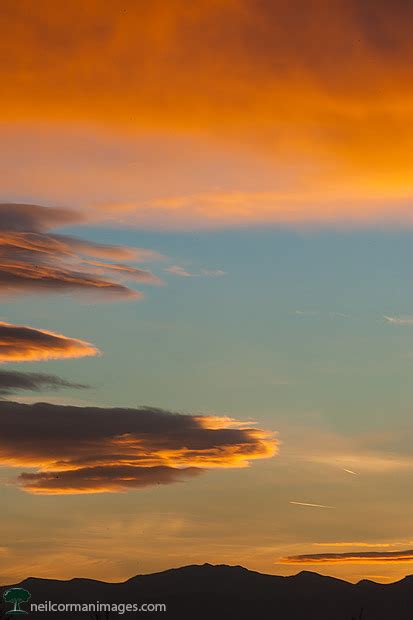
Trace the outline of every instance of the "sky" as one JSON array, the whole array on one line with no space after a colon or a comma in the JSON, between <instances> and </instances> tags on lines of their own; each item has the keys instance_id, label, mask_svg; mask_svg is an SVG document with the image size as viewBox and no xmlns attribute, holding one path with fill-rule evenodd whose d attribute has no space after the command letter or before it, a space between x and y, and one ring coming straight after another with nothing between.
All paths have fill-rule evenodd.
<instances>
[{"instance_id":1,"label":"sky","mask_svg":"<svg viewBox=\"0 0 413 620\"><path fill-rule=\"evenodd\" d=\"M306 569L350 580L394 581L413 571L412 486L413 471L412 382L413 359L412 188L413 120L411 6L404 2L225 0L125 2L13 2L4 0L0 42L0 69L6 95L0 99L0 498L1 504L0 583L13 583L29 576L66 579L79 576L113 581L197 562L240 564L254 570L287 576Z\"/></svg>"}]
</instances>

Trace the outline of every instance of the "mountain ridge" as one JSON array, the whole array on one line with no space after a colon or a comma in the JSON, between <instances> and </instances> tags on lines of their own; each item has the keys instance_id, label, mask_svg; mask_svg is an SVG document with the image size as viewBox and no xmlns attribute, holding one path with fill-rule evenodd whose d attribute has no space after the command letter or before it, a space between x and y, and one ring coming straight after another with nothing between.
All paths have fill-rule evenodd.
<instances>
[{"instance_id":1,"label":"mountain ridge","mask_svg":"<svg viewBox=\"0 0 413 620\"><path fill-rule=\"evenodd\" d=\"M155 573L136 575L122 582L108 582L84 578L74 578L65 580L30 577L14 584L0 586L0 593L11 587L23 587L31 593L31 602L53 601L70 603L74 602L85 603L97 601L104 603L146 602L165 603L167 610L160 617L187 619L256 618L278 617L287 620L351 620L359 617L363 608L363 620L396 620L411 619L413 607L413 576L409 575L401 580L386 585L365 579L355 583L309 571L302 571L290 576L271 575L250 570L240 565L234 566L224 564L214 565L206 563L173 568ZM65 618L91 617L84 613L50 612L48 617ZM115 618L119 616L110 612L108 616L95 614L95 618ZM31 612L30 616L40 618L44 613ZM136 613L124 613L125 617L136 617Z\"/></svg>"},{"instance_id":2,"label":"mountain ridge","mask_svg":"<svg viewBox=\"0 0 413 620\"><path fill-rule=\"evenodd\" d=\"M39 581L63 583L68 583L76 581L80 581L112 585L120 585L129 583L137 579L144 577L169 574L175 572L185 571L191 569L197 569L206 567L216 569L221 569L238 570L251 575L259 575L273 578L288 579L292 579L309 576L324 579L343 582L354 586L359 584L368 583L382 586L386 586L398 584L407 580L413 581L413 574L405 576L393 582L384 583L365 578L355 582L348 581L341 578L323 574L316 571L301 570L292 575L279 575L257 571L248 568L241 565L219 564L212 564L207 562L202 564L192 564L168 568L161 571L157 571L152 573L138 573L123 581L108 581L85 577L72 577L68 579L37 577L32 575L21 580L13 584L0 584L0 590L9 587L16 587L30 581Z\"/></svg>"}]
</instances>

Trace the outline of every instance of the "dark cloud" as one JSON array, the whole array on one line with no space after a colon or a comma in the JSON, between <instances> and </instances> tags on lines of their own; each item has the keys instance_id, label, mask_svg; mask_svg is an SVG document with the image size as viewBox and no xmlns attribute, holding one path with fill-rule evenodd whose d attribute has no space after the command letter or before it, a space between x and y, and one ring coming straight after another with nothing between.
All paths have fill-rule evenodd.
<instances>
[{"instance_id":1,"label":"dark cloud","mask_svg":"<svg viewBox=\"0 0 413 620\"><path fill-rule=\"evenodd\" d=\"M277 445L271 434L259 429L241 427L232 419L178 414L151 408L130 409L64 406L42 403L31 405L2 401L0 405L0 451L3 465L22 468L35 468L36 472L23 472L18 479L24 490L35 493L74 493L119 491L159 483L169 483L211 468L230 468L247 466L251 460L270 457L275 453Z\"/></svg>"},{"instance_id":2,"label":"dark cloud","mask_svg":"<svg viewBox=\"0 0 413 620\"><path fill-rule=\"evenodd\" d=\"M6 230L22 232L26 231L41 232L58 227L77 223L83 219L81 215L74 211L66 209L60 209L29 204L2 203L0 206L0 231Z\"/></svg>"},{"instance_id":3,"label":"dark cloud","mask_svg":"<svg viewBox=\"0 0 413 620\"><path fill-rule=\"evenodd\" d=\"M36 329L31 327L0 322L0 362L13 362L36 361L54 359L75 358L89 356L94 356L99 353L98 349L88 342L71 338L49 331Z\"/></svg>"},{"instance_id":4,"label":"dark cloud","mask_svg":"<svg viewBox=\"0 0 413 620\"><path fill-rule=\"evenodd\" d=\"M311 554L288 556L280 560L280 563L289 564L325 564L348 563L388 563L409 562L413 561L413 550L404 550L406 551L372 552L356 552L334 553Z\"/></svg>"},{"instance_id":5,"label":"dark cloud","mask_svg":"<svg viewBox=\"0 0 413 620\"><path fill-rule=\"evenodd\" d=\"M112 465L108 466L84 467L80 469L66 471L34 473L24 473L19 476L19 480L25 489L35 493L47 494L82 493L90 493L113 492L141 488L158 484L170 484L193 477L202 473L199 468L191 467L181 468L181 469L165 466L144 467L134 466Z\"/></svg>"},{"instance_id":6,"label":"dark cloud","mask_svg":"<svg viewBox=\"0 0 413 620\"><path fill-rule=\"evenodd\" d=\"M142 295L121 282L125 280L132 280L152 284L160 283L160 280L149 271L117 263L113 264L102 261L107 260L123 261L128 260L139 261L157 257L156 253L145 250L93 243L70 236L49 233L50 229L76 222L80 219L76 213L64 210L43 207L36 205L2 204L0 208L0 294L11 294L19 292L66 292L75 290L86 293L97 293L120 297L138 297Z\"/></svg>"},{"instance_id":7,"label":"dark cloud","mask_svg":"<svg viewBox=\"0 0 413 620\"><path fill-rule=\"evenodd\" d=\"M26 373L15 371L0 370L0 396L12 394L22 390L29 391L38 391L46 389L53 389L70 388L83 389L88 387L87 385L71 382L54 375L42 373Z\"/></svg>"}]
</instances>

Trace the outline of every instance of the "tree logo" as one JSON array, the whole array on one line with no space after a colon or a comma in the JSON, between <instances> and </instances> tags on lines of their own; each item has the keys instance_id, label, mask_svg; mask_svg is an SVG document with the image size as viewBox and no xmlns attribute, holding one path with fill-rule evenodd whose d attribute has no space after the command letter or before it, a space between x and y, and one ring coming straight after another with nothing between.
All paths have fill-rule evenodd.
<instances>
[{"instance_id":1,"label":"tree logo","mask_svg":"<svg viewBox=\"0 0 413 620\"><path fill-rule=\"evenodd\" d=\"M13 615L24 615L28 613L28 612L20 608L21 603L27 603L31 597L30 593L26 590L22 588L10 588L3 593L3 598L6 603L10 603L14 605L13 609L6 612L6 615L10 616Z\"/></svg>"}]
</instances>

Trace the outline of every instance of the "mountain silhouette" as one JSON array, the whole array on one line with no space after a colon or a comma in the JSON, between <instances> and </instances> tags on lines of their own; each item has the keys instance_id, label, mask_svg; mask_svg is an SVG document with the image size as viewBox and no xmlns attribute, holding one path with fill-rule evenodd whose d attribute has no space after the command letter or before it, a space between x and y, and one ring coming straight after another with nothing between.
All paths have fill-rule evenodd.
<instances>
[{"instance_id":1,"label":"mountain silhouette","mask_svg":"<svg viewBox=\"0 0 413 620\"><path fill-rule=\"evenodd\" d=\"M42 603L49 600L55 603L138 603L165 603L166 611L148 612L151 617L198 620L215 619L235 619L326 620L410 620L413 616L413 575L391 584L379 584L365 579L356 584L306 571L287 577L263 574L245 569L241 566L214 565L205 564L187 566L152 574L135 576L122 583L109 583L87 579L77 578L66 581L34 578L28 578L18 584L0 586L1 593L12 587L24 588L31 593L30 603ZM113 611L96 613L74 611L66 612L32 612L29 617L84 618L105 619L142 616L137 611L119 615Z\"/></svg>"}]
</instances>

